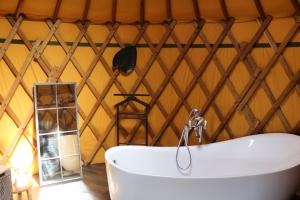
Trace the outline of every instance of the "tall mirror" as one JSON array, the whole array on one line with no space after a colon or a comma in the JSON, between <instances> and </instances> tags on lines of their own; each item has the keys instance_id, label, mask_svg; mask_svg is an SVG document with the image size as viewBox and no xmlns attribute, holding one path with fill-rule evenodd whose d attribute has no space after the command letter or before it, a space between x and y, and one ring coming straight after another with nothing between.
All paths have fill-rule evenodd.
<instances>
[{"instance_id":1,"label":"tall mirror","mask_svg":"<svg viewBox=\"0 0 300 200\"><path fill-rule=\"evenodd\" d=\"M75 83L48 83L40 84L34 84L35 104L35 113L37 136L37 143L39 163L39 176L41 185L50 184L64 181L77 179L82 177L81 160L80 153L78 124L77 113L77 98L75 89L76 85Z\"/></svg>"}]
</instances>

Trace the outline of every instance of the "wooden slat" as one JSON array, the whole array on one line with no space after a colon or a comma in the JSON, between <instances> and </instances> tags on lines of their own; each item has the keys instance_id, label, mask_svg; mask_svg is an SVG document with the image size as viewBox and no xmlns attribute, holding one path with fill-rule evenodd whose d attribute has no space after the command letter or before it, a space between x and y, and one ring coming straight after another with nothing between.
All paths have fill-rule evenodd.
<instances>
[{"instance_id":1,"label":"wooden slat","mask_svg":"<svg viewBox=\"0 0 300 200\"><path fill-rule=\"evenodd\" d=\"M33 58L35 52L40 44L41 41L36 41L36 42L33 48L29 54L28 55L18 75L12 85L10 89L7 94L6 98L3 100L2 105L0 109L0 119L1 119L8 105L16 91L29 65Z\"/></svg>"},{"instance_id":2,"label":"wooden slat","mask_svg":"<svg viewBox=\"0 0 300 200\"><path fill-rule=\"evenodd\" d=\"M267 28L264 33L270 45L274 51L274 53L278 53L279 54L279 61L283 68L290 80L294 75L293 70L292 70L284 56L279 52L278 52L278 48L276 42L271 34ZM299 95L300 95L300 82L296 87L296 89ZM257 20L258 24L261 25L261 20Z\"/></svg>"},{"instance_id":3,"label":"wooden slat","mask_svg":"<svg viewBox=\"0 0 300 200\"><path fill-rule=\"evenodd\" d=\"M246 45L241 54L241 58L242 60L246 58L245 57L249 54L252 49L254 45L262 35L270 23L272 19L272 17L271 16L267 16L263 23L262 24L260 28L255 34L252 39L249 43L250 44Z\"/></svg>"},{"instance_id":4,"label":"wooden slat","mask_svg":"<svg viewBox=\"0 0 300 200\"><path fill-rule=\"evenodd\" d=\"M252 87L256 80L258 75L261 71L255 64L255 62L253 58L248 53L247 57L248 61L245 61L246 66L248 66L249 74L253 75L252 76L247 85L243 91L242 94L239 99L231 109L230 111L225 118L227 118L221 124L215 133L212 140L213 142L217 137L220 132L221 132L225 125L229 121L240 104L247 94L248 90ZM271 90L265 82L263 84L263 88L271 102L275 102L275 99L271 91ZM280 109L279 112L279 116L281 120L287 129L291 128L283 113ZM231 39L233 38L232 33L229 33L229 38ZM240 50L236 46L238 53L240 53ZM234 43L237 41L235 39L231 41ZM250 111L249 107L246 109ZM256 121L255 124L259 124Z\"/></svg>"},{"instance_id":5,"label":"wooden slat","mask_svg":"<svg viewBox=\"0 0 300 200\"><path fill-rule=\"evenodd\" d=\"M151 95L153 97L152 98L149 105L150 105L150 110L152 109L154 105L157 105L164 117L167 118L169 113L167 112L160 101L158 100L160 96L168 84L170 82L173 87L175 90L176 94L180 97L182 94L177 84L172 78L172 77L179 66L181 62L185 57L191 45L192 45L203 26L204 25L204 21L201 22L203 23L198 23L196 28L193 33L190 37L185 47L181 47L181 43L179 48L180 54L175 61L172 67L171 67L169 71L168 68L164 63L160 56L158 54L157 56L157 60L166 76L161 85L159 89L155 94ZM140 122L136 127L134 127L132 131L128 137L126 139L126 143L131 142L141 124ZM149 44L152 53L155 53L155 49L153 45L152 45L148 35L145 32L144 36L144 40ZM174 123L169 124L178 138L181 136L179 134L180 132L177 127ZM184 107L185 106L187 110L191 110L191 106L189 104L185 103ZM175 34L173 30L170 37L175 36Z\"/></svg>"},{"instance_id":6,"label":"wooden slat","mask_svg":"<svg viewBox=\"0 0 300 200\"><path fill-rule=\"evenodd\" d=\"M295 23L293 27L292 27L290 31L282 42L278 48L277 53L274 53L272 57L269 61L264 69L257 79L255 83L250 89L247 93L246 97L243 100L240 104L240 109L243 109L248 102L259 87L262 82L264 79L268 74L278 60L280 54L284 51L287 44L295 35L298 31L300 24L300 23Z\"/></svg>"},{"instance_id":7,"label":"wooden slat","mask_svg":"<svg viewBox=\"0 0 300 200\"><path fill-rule=\"evenodd\" d=\"M272 106L272 107L267 113L261 122L257 127L255 130L253 130L252 134L256 134L261 133L263 129L275 113L279 108L280 106L288 96L290 93L294 88L299 81L300 79L300 70L298 70L298 71L290 82L283 91L276 101Z\"/></svg>"},{"instance_id":8,"label":"wooden slat","mask_svg":"<svg viewBox=\"0 0 300 200\"><path fill-rule=\"evenodd\" d=\"M109 90L104 90L100 97L100 100L98 97L98 99L92 110L82 126L81 127L82 131L84 129L91 119L95 113L94 110L95 112L101 103L103 106L106 104L102 104L103 102L103 99L108 91ZM103 141L100 146L96 146L95 150L92 152L95 154L93 154L88 157L86 162L89 163L91 162L98 150L102 145L103 143L105 141ZM141 30L140 31L137 35L134 41L134 43L137 43L145 30L145 28ZM115 78L111 79L111 83L107 89L110 89L111 85L112 84L117 82L116 77L119 74L117 73L113 73L113 74ZM126 92L122 86L120 85L122 84L117 84L118 88L122 92ZM108 128L103 134L104 135L108 134L110 131L112 127L113 126L109 126L109 130ZM105 66L107 71L111 71L110 67L102 61L104 65ZM115 34L115 30L109 25L107 25L111 28L110 32ZM98 55L98 50L96 49L94 49L97 53ZM90 39L91 38L86 37L89 41ZM113 123L115 123L115 120L113 120ZM105 140L106 137L104 137L104 140ZM92 45L90 46L94 46L96 45ZM101 55L100 58L102 57ZM85 35L87 36L87 34Z\"/></svg>"},{"instance_id":9,"label":"wooden slat","mask_svg":"<svg viewBox=\"0 0 300 200\"><path fill-rule=\"evenodd\" d=\"M207 111L210 105L214 100L217 95L221 90L228 77L229 77L231 73L240 60L241 59L242 59L249 54L254 45L259 39L263 33L264 31L268 26L271 21L271 17L267 18L251 40L240 53L238 51L238 53L232 60L226 71L222 76L215 88L212 92L206 103L204 105L202 111L204 114Z\"/></svg>"},{"instance_id":10,"label":"wooden slat","mask_svg":"<svg viewBox=\"0 0 300 200\"><path fill-rule=\"evenodd\" d=\"M50 74L50 71L51 67L49 63L43 55L41 56L36 58L38 63L43 71L44 71L47 76L51 75ZM22 30L18 29L17 33L18 35L23 41L28 50L29 50L30 52L33 47L32 45L25 35ZM16 22L13 17L9 16L8 15L7 19L11 25L14 25ZM60 21L57 21L55 24L59 25ZM34 56L39 55L41 54L37 54ZM46 36L51 38L50 36ZM44 43L43 41L42 46Z\"/></svg>"},{"instance_id":11,"label":"wooden slat","mask_svg":"<svg viewBox=\"0 0 300 200\"><path fill-rule=\"evenodd\" d=\"M23 20L23 18L21 15L16 22L13 26L13 27L10 31L4 42L1 47L0 52L0 61L7 50L12 40L15 36Z\"/></svg>"},{"instance_id":12,"label":"wooden slat","mask_svg":"<svg viewBox=\"0 0 300 200\"><path fill-rule=\"evenodd\" d=\"M84 29L80 31L68 52L62 63L55 74L54 73L52 78L59 79L59 78L65 69L68 63L71 59L71 58L75 52L76 48L77 50L78 45L86 31L88 26L88 23L86 23Z\"/></svg>"},{"instance_id":13,"label":"wooden slat","mask_svg":"<svg viewBox=\"0 0 300 200\"><path fill-rule=\"evenodd\" d=\"M33 58L34 54L41 42L42 41L36 41L31 51L28 55L21 69L19 74L16 78L6 97L3 102L4 102L0 110L0 117L1 119L10 101L16 90L28 67ZM17 133L9 147L6 150L1 161L0 162L2 164L6 163L9 158L9 156L16 146L18 142L25 130L27 125L32 117L34 111L33 107L32 107L26 116L25 120L20 125Z\"/></svg>"},{"instance_id":14,"label":"wooden slat","mask_svg":"<svg viewBox=\"0 0 300 200\"><path fill-rule=\"evenodd\" d=\"M54 37L55 35L55 37L62 47L66 54L68 53L69 49L65 41L63 41L62 36L58 33L60 32L55 32ZM85 72L84 71L78 62L75 57L71 56L70 60L75 67L76 69L79 73L81 77L85 76ZM94 85L88 80L86 80L88 86L96 97L99 96L99 95ZM94 126L90 123L88 125L90 129L91 129L94 136L98 139L100 134ZM83 119L84 121L86 117L79 105L78 104L78 109L80 114ZM50 20L47 21L48 25L51 29L54 26ZM108 145L104 144L104 148L107 149L108 147ZM107 110L106 108L106 112L108 112L111 110ZM111 117L112 114L113 113L109 113ZM79 93L77 89L77 94ZM83 26L82 26L83 28L85 27Z\"/></svg>"},{"instance_id":15,"label":"wooden slat","mask_svg":"<svg viewBox=\"0 0 300 200\"><path fill-rule=\"evenodd\" d=\"M206 68L209 64L211 60L216 52L217 49L222 42L225 38L232 25L233 24L227 24L229 25L225 28L224 28L222 32L218 38L216 42L213 46L211 50L202 63L199 69L196 74L195 74L193 79L190 84L187 88L182 97L178 102L171 113L168 117L167 119L160 130L153 139L152 141L152 145L154 145L160 138L165 130L167 129L168 125L173 118L174 118L176 114L179 110L184 101L190 93L194 87L198 80L204 72Z\"/></svg>"}]
</instances>

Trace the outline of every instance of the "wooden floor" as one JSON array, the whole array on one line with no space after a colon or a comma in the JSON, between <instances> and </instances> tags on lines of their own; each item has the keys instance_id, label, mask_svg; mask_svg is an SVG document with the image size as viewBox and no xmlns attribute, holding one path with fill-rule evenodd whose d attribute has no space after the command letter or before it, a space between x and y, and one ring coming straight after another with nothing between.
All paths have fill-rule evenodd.
<instances>
[{"instance_id":1,"label":"wooden floor","mask_svg":"<svg viewBox=\"0 0 300 200\"><path fill-rule=\"evenodd\" d=\"M32 200L110 200L106 175L105 168L105 164L99 164L83 167L83 178L82 180L59 184L49 186L39 187L33 187L32 192ZM27 200L25 193L23 193L22 200ZM17 196L14 194L14 200L17 200Z\"/></svg>"},{"instance_id":2,"label":"wooden floor","mask_svg":"<svg viewBox=\"0 0 300 200\"><path fill-rule=\"evenodd\" d=\"M32 190L32 200L110 200L107 181L105 168L105 164L99 164L83 167L83 180L66 183L49 186L41 187L34 187ZM296 196L290 200L300 200L300 196ZM27 197L23 194L22 200L27 200ZM14 196L14 199L17 199L17 196Z\"/></svg>"}]
</instances>

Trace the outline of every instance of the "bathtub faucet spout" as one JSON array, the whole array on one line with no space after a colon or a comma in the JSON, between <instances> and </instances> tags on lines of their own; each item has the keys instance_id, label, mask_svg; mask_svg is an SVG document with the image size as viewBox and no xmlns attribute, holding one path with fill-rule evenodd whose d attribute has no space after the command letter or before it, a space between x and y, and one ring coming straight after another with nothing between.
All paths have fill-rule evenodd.
<instances>
[{"instance_id":1,"label":"bathtub faucet spout","mask_svg":"<svg viewBox=\"0 0 300 200\"><path fill-rule=\"evenodd\" d=\"M188 126L189 131L193 129L194 129L195 134L198 139L199 143L200 145L202 141L203 131L204 130L205 130L207 125L207 121L202 117L200 113L197 109L193 109L190 114L187 126Z\"/></svg>"},{"instance_id":2,"label":"bathtub faucet spout","mask_svg":"<svg viewBox=\"0 0 300 200\"><path fill-rule=\"evenodd\" d=\"M188 145L189 134L191 130L194 130L195 133L200 145L202 141L203 129L206 129L207 123L207 121L201 116L200 112L196 109L192 109L192 110L190 113L189 118L183 129L180 140L179 141L176 152L176 163L179 170L183 171L187 170L191 168L192 160L192 158L189 146ZM188 153L189 159L188 158L188 163L185 167L181 165L180 164L178 159L179 153L179 151L181 147L182 142L184 143L184 147L185 147Z\"/></svg>"}]
</instances>

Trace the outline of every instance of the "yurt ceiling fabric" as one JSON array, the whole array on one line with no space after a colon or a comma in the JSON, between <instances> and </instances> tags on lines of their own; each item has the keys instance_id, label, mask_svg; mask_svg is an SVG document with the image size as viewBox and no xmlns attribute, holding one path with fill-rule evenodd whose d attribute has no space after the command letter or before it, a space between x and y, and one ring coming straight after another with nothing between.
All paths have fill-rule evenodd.
<instances>
[{"instance_id":1,"label":"yurt ceiling fabric","mask_svg":"<svg viewBox=\"0 0 300 200\"><path fill-rule=\"evenodd\" d=\"M96 24L101 24L109 22L119 22L125 24L129 24L147 21L151 23L160 23L172 19L180 21L189 21L201 18L208 20L221 20L227 17L232 17L238 20L250 20L262 15L271 15L276 18L289 17L295 15L295 0L278 0L274 1L268 0L0 0L0 16L10 15L17 16L21 14L25 15L27 19L34 20L56 19L59 18L63 21L68 22L73 22L81 20L88 20Z\"/></svg>"}]
</instances>

